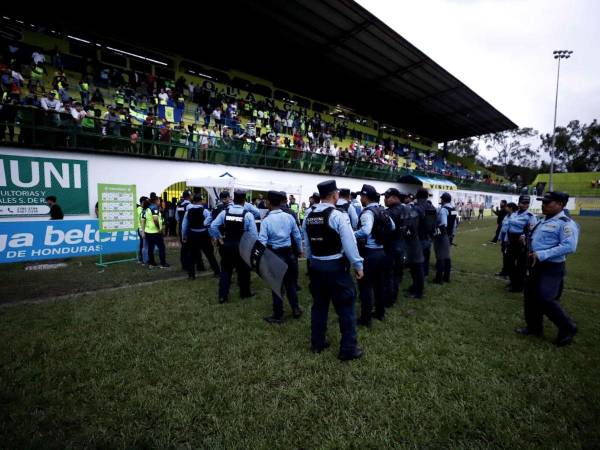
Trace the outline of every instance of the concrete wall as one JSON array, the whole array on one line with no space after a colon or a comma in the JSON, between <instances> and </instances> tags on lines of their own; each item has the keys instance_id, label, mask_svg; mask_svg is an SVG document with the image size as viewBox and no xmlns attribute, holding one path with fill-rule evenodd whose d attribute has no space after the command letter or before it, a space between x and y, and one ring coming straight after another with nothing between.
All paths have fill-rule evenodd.
<instances>
[{"instance_id":1,"label":"concrete wall","mask_svg":"<svg viewBox=\"0 0 600 450\"><path fill-rule=\"evenodd\" d=\"M136 184L138 196L154 191L160 193L174 183L206 177L217 178L226 172L243 182L249 182L253 185L260 186L267 190L272 182L277 186L295 186L296 192L290 188L289 194L295 194L300 202L308 202L308 197L315 191L318 183L331 177L326 175L261 169L184 161L163 160L114 155L57 151L34 150L6 147L1 147L0 155L14 155L85 160L88 165L88 176L90 215L67 216L72 219L88 218L94 214L94 206L97 201L97 183ZM453 198L466 202L470 200L477 205L481 202L498 205L501 199L516 202L518 197L506 194L492 194L485 192L459 190L452 192ZM418 187L414 185L337 177L338 187L346 187L354 191L358 191L365 182L374 186L380 192L384 192L388 187L394 186L405 192L415 192ZM443 191L432 190L432 200L436 205ZM0 218L1 221L32 220L31 216L18 218ZM531 207L535 212L540 210L540 202L534 202Z\"/></svg>"}]
</instances>

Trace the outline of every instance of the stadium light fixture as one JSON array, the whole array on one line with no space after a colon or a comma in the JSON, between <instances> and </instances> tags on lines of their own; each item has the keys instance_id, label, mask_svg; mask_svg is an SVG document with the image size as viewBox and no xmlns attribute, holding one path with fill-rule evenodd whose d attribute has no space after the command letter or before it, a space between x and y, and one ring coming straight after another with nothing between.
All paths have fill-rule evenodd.
<instances>
[{"instance_id":1,"label":"stadium light fixture","mask_svg":"<svg viewBox=\"0 0 600 450\"><path fill-rule=\"evenodd\" d=\"M549 192L553 190L553 183L554 163L556 140L556 127L557 115L558 93L559 87L560 67L560 63L562 59L566 59L570 58L573 53L573 50L554 50L553 55L554 59L556 59L558 63L557 68L557 77L555 99L554 117L553 128L553 132L552 143L550 151L550 167L548 188Z\"/></svg>"}]
</instances>

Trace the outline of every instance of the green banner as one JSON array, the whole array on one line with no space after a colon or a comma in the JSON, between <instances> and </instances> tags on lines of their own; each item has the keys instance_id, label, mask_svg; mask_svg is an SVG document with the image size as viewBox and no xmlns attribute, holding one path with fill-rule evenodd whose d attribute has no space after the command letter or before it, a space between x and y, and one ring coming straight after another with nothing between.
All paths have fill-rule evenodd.
<instances>
[{"instance_id":1,"label":"green banner","mask_svg":"<svg viewBox=\"0 0 600 450\"><path fill-rule=\"evenodd\" d=\"M49 208L46 204L45 198L51 195L55 196L65 215L89 214L87 161L82 160L60 159L41 157L33 157L1 154L0 159L0 216L32 216L49 214Z\"/></svg>"},{"instance_id":2,"label":"green banner","mask_svg":"<svg viewBox=\"0 0 600 450\"><path fill-rule=\"evenodd\" d=\"M130 185L104 184L98 184L98 214L100 231L104 232L125 231L132 231L137 229L138 223L136 197L136 185Z\"/></svg>"}]
</instances>

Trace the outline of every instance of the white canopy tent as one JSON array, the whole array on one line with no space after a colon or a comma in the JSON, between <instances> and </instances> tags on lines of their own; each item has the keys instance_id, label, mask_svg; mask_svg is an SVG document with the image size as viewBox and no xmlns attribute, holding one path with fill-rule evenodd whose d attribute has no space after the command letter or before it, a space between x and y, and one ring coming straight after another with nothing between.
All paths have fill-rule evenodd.
<instances>
[{"instance_id":1,"label":"white canopy tent","mask_svg":"<svg viewBox=\"0 0 600 450\"><path fill-rule=\"evenodd\" d=\"M220 192L226 190L232 191L237 188L255 191L265 191L274 190L286 192L288 195L293 194L299 198L302 193L302 185L295 185L282 183L278 183L268 180L251 180L245 179L243 180L227 175L219 177L204 177L185 180L188 186L198 187L202 187L208 192L210 205L214 205L217 201Z\"/></svg>"}]
</instances>

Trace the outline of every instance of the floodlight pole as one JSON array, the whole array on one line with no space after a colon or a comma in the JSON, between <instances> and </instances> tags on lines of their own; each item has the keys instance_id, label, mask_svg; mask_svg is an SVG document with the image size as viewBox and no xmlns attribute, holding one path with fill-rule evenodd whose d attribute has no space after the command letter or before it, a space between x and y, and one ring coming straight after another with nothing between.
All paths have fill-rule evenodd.
<instances>
[{"instance_id":1,"label":"floodlight pole","mask_svg":"<svg viewBox=\"0 0 600 450\"><path fill-rule=\"evenodd\" d=\"M557 72L557 77L555 99L554 117L553 126L553 132L552 143L550 151L550 160L549 182L548 191L553 191L553 183L554 163L556 144L556 131L557 113L558 95L559 87L560 71L560 67L561 59L566 59L570 57L573 52L569 50L558 50L553 51L554 57L558 61Z\"/></svg>"}]
</instances>

